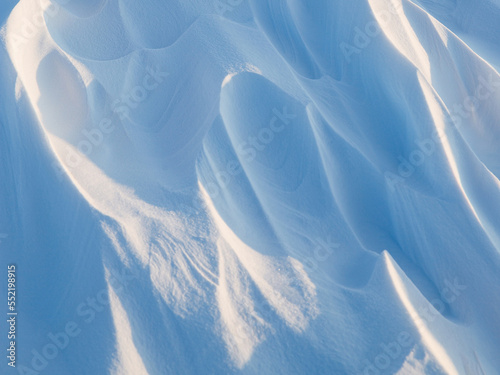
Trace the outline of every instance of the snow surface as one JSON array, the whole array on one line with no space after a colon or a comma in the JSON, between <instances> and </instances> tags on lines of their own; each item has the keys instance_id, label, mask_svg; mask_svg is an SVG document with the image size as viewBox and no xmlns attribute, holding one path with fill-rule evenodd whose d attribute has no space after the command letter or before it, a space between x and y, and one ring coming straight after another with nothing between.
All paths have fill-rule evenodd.
<instances>
[{"instance_id":1,"label":"snow surface","mask_svg":"<svg viewBox=\"0 0 500 375\"><path fill-rule=\"evenodd\" d=\"M141 0L21 0L11 12L13 1L2 2L0 101L0 244L2 269L14 262L18 268L18 329L16 370L1 362L2 374L100 375L187 374L454 374L481 375L500 374L500 0ZM0 301L6 301L6 287L1 286Z\"/></svg>"}]
</instances>

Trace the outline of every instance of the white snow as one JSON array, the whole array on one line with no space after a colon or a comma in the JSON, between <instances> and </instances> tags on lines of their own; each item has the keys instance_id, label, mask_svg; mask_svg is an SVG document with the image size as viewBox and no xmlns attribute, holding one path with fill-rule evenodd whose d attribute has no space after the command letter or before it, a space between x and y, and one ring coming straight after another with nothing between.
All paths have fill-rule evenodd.
<instances>
[{"instance_id":1,"label":"white snow","mask_svg":"<svg viewBox=\"0 0 500 375\"><path fill-rule=\"evenodd\" d=\"M0 243L2 267L15 262L19 270L19 322L17 370L2 362L2 373L67 375L92 374L366 374L500 374L500 187L500 1L494 0L367 0L352 2L337 0L143 0L22 0L0 6L2 45L0 49ZM75 323L79 332L56 348L51 337ZM0 301L7 300L6 288L0 287Z\"/></svg>"}]
</instances>

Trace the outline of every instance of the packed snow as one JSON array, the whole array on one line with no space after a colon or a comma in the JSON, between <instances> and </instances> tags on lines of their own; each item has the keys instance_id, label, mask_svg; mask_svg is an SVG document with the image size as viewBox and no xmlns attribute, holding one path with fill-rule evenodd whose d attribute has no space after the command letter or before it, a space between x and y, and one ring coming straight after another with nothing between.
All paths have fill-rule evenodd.
<instances>
[{"instance_id":1,"label":"packed snow","mask_svg":"<svg viewBox=\"0 0 500 375\"><path fill-rule=\"evenodd\" d=\"M500 375L500 0L22 0L4 1L0 7L1 34L0 63L0 259L2 264L0 299L7 306L7 265L17 266L17 349L15 367L4 357L1 374L100 375L309 374ZM8 349L7 323L3 323L3 346Z\"/></svg>"}]
</instances>

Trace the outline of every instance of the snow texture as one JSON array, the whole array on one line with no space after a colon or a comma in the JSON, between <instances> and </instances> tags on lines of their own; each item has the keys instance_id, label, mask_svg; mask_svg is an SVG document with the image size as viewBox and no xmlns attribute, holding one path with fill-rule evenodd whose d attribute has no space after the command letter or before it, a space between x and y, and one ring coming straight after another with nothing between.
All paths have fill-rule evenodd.
<instances>
[{"instance_id":1,"label":"snow texture","mask_svg":"<svg viewBox=\"0 0 500 375\"><path fill-rule=\"evenodd\" d=\"M98 375L303 374L500 375L500 0L23 0L2 2L0 64L0 280L10 263L18 265L18 328L16 369L1 363L2 374ZM0 301L7 301L6 286L0 286Z\"/></svg>"}]
</instances>

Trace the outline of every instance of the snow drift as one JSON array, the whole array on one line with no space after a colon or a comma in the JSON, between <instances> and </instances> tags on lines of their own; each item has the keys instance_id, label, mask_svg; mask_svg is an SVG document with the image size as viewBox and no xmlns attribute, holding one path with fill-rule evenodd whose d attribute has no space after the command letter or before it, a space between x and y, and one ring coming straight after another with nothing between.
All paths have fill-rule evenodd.
<instances>
[{"instance_id":1,"label":"snow drift","mask_svg":"<svg viewBox=\"0 0 500 375\"><path fill-rule=\"evenodd\" d=\"M19 264L19 337L17 374L468 374L497 374L500 367L500 115L500 3L496 0L365 0L361 1L247 0L228 1L20 0L2 28L0 175L2 265Z\"/></svg>"}]
</instances>

